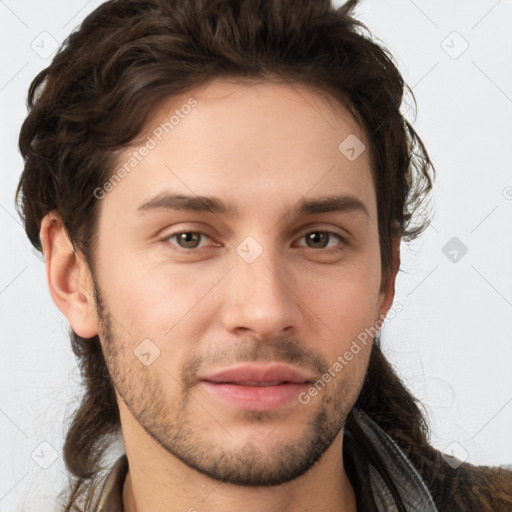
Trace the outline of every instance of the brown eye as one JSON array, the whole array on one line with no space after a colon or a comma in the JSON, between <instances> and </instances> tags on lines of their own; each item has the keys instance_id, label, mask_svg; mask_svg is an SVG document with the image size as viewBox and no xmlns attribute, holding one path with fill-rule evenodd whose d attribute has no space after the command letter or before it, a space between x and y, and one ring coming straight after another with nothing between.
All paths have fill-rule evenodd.
<instances>
[{"instance_id":1,"label":"brown eye","mask_svg":"<svg viewBox=\"0 0 512 512\"><path fill-rule=\"evenodd\" d=\"M322 232L314 232L306 235L306 239L307 243L310 247L317 248L325 248L329 239L329 234Z\"/></svg>"},{"instance_id":2,"label":"brown eye","mask_svg":"<svg viewBox=\"0 0 512 512\"><path fill-rule=\"evenodd\" d=\"M176 245L184 249L196 249L200 244L202 237L209 238L202 233L194 232L181 232L170 236L168 239L169 241L176 240Z\"/></svg>"},{"instance_id":3,"label":"brown eye","mask_svg":"<svg viewBox=\"0 0 512 512\"><path fill-rule=\"evenodd\" d=\"M306 246L310 248L317 249L323 249L327 247L330 241L334 239L338 239L338 241L344 241L339 234L329 231L314 231L306 234L302 237L306 242ZM330 246L334 247L336 244Z\"/></svg>"}]
</instances>

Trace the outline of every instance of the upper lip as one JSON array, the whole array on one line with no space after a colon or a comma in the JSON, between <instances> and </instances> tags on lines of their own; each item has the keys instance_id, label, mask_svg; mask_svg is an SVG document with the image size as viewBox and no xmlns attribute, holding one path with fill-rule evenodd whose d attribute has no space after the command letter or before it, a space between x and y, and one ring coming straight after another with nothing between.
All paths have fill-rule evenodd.
<instances>
[{"instance_id":1,"label":"upper lip","mask_svg":"<svg viewBox=\"0 0 512 512\"><path fill-rule=\"evenodd\" d=\"M289 383L307 383L312 381L314 377L311 374L297 368L282 363L252 364L247 363L221 370L200 378L200 380L216 383L229 383L243 385L253 385Z\"/></svg>"}]
</instances>

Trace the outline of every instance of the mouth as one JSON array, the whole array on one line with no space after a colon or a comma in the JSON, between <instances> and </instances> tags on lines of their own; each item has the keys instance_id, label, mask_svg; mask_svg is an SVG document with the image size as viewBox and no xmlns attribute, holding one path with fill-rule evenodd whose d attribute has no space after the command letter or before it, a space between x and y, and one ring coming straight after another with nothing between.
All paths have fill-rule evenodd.
<instances>
[{"instance_id":1,"label":"mouth","mask_svg":"<svg viewBox=\"0 0 512 512\"><path fill-rule=\"evenodd\" d=\"M232 406L246 410L267 411L279 409L296 402L299 394L313 382L314 376L295 367L279 363L271 363L269 364L245 364L222 370L200 378L200 383L214 398L228 403Z\"/></svg>"}]
</instances>

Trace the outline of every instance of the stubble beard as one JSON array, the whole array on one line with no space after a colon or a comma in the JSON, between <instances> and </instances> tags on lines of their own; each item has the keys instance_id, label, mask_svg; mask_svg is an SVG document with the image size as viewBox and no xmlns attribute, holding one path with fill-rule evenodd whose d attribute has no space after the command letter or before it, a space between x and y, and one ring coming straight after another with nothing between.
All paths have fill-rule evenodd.
<instances>
[{"instance_id":1,"label":"stubble beard","mask_svg":"<svg viewBox=\"0 0 512 512\"><path fill-rule=\"evenodd\" d=\"M318 394L321 401L313 417L307 421L300 436L293 440L282 439L282 434L286 427L287 416L268 436L268 446L257 446L250 441L229 450L208 437L208 430L201 426L212 420L193 396L194 385L192 376L198 365L198 360L184 364L182 375L183 386L177 399L165 395L154 369L142 366L131 351L123 351L123 347L130 345L128 339L123 339L122 330L114 327L111 315L96 288L97 314L102 328L101 339L108 368L114 386L127 408L143 429L150 436L164 449L189 467L214 480L240 486L277 486L293 480L306 473L323 455L342 431L347 417L361 391L364 375L356 382L349 382L340 375ZM237 357L247 361L265 360L271 352L281 354L281 360L294 363L301 359L302 349L288 340L277 340L266 345L258 343L238 349ZM251 428L269 422L269 412L247 411L244 418ZM302 420L307 414L303 409L290 413L290 418ZM193 407L205 414L203 421L193 421ZM167 371L169 384L176 386L176 379ZM317 366L326 366L325 361L315 355ZM288 355L284 360L282 354L288 351ZM308 407L299 403L298 408Z\"/></svg>"}]
</instances>

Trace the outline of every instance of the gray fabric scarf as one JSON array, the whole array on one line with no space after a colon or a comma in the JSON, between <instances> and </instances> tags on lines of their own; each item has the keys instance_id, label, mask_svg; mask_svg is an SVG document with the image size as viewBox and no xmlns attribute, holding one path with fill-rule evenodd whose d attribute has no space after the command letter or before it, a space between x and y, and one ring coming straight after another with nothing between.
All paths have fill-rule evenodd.
<instances>
[{"instance_id":1,"label":"gray fabric scarf","mask_svg":"<svg viewBox=\"0 0 512 512\"><path fill-rule=\"evenodd\" d=\"M438 512L431 496L425 484L417 471L394 441L372 420L362 411L354 409L352 413L356 422L364 434L367 442L371 449L379 455L384 464L388 476L392 481L404 505L407 512ZM367 475L373 498L379 512L395 512L399 510L392 493L382 476L372 464L366 460L357 446L352 446L350 451L353 455L355 463L359 472Z\"/></svg>"}]
</instances>

